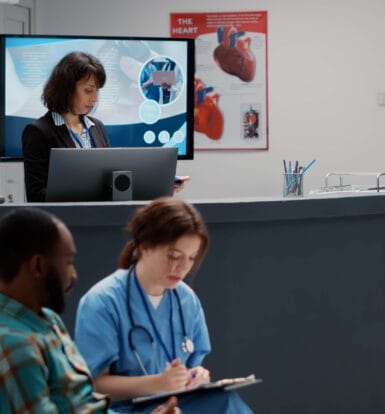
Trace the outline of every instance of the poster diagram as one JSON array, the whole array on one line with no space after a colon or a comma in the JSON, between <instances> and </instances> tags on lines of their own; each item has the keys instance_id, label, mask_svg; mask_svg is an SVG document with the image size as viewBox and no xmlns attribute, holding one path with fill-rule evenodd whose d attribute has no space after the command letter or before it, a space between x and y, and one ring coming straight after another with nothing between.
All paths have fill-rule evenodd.
<instances>
[{"instance_id":1,"label":"poster diagram","mask_svg":"<svg viewBox=\"0 0 385 414\"><path fill-rule=\"evenodd\" d=\"M187 37L195 39L194 123L195 136L195 148L203 150L237 149L238 150L249 149L268 150L268 120L267 45L267 11L254 12L194 13L170 13L170 33L172 37Z\"/></svg>"}]
</instances>

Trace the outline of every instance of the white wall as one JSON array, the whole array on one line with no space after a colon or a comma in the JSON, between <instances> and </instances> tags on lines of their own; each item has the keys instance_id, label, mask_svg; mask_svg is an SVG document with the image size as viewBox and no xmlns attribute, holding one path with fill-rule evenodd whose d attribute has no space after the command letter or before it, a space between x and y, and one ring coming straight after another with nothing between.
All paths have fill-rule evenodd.
<instances>
[{"instance_id":1,"label":"white wall","mask_svg":"<svg viewBox=\"0 0 385 414\"><path fill-rule=\"evenodd\" d=\"M5 162L0 165L0 196L4 198L6 202L24 202L25 198L24 189L24 174L23 163L19 162Z\"/></svg>"},{"instance_id":2,"label":"white wall","mask_svg":"<svg viewBox=\"0 0 385 414\"><path fill-rule=\"evenodd\" d=\"M385 92L385 0L239 0L235 3L228 0L210 0L207 7L201 7L198 2L182 0L36 0L37 34L130 35L166 36L169 32L169 12L188 12L260 10L268 10L269 108L269 151L225 152L196 152L194 161L180 161L178 167L179 174L189 174L193 178L183 193L186 197L273 196L281 194L282 180L282 158L304 161L316 158L317 162L307 174L305 191L322 185L324 175L329 171L385 171L385 106L377 106L377 93Z\"/></svg>"}]
</instances>

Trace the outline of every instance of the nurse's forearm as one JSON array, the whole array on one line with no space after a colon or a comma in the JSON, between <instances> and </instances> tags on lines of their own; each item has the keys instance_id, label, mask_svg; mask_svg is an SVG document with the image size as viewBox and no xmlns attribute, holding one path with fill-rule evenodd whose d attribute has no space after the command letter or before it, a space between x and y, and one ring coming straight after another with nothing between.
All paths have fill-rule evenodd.
<instances>
[{"instance_id":1,"label":"nurse's forearm","mask_svg":"<svg viewBox=\"0 0 385 414\"><path fill-rule=\"evenodd\" d=\"M161 392L164 385L163 383L161 374L141 376L131 377L105 374L96 378L94 381L96 391L100 393L109 395L112 400L118 400L131 399L140 396Z\"/></svg>"}]
</instances>

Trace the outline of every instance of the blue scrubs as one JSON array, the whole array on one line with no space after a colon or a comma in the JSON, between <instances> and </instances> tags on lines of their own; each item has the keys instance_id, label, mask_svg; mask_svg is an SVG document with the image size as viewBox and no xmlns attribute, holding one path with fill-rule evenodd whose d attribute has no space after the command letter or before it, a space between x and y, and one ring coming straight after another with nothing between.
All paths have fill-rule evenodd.
<instances>
[{"instance_id":1,"label":"blue scrubs","mask_svg":"<svg viewBox=\"0 0 385 414\"><path fill-rule=\"evenodd\" d=\"M143 92L145 95L147 99L156 100L154 101L159 102L160 98L160 88L153 83L151 83L146 87L142 87ZM153 72L157 70L157 68L152 64L148 65L146 65L143 69L140 76L140 81L141 85L148 80Z\"/></svg>"},{"instance_id":2,"label":"blue scrubs","mask_svg":"<svg viewBox=\"0 0 385 414\"><path fill-rule=\"evenodd\" d=\"M149 299L140 286L132 272L119 269L92 287L81 299L77 313L75 333L75 341L87 364L94 378L110 367L110 375L142 376L143 372L129 344L129 333L132 327L128 313L127 301L129 301L135 325L142 325L155 340L156 348L155 353L148 334L140 329L135 329L132 334L133 343L148 374L155 374L163 371L170 359L179 358L189 368L200 365L211 349L205 317L199 300L191 288L181 281L176 288L178 293L185 322L187 336L194 342L194 352L190 354L183 351L182 344L184 339L182 322L176 297L171 290L167 290L158 307L154 309ZM129 402L116 402L111 408L116 411L130 413L137 412ZM200 412L221 413L250 413L250 409L244 410L218 410L204 405ZM232 404L236 399L243 405L237 394L231 392L221 392L226 403ZM166 349L161 346L151 323L147 310L149 311ZM195 394L194 405L208 396ZM179 405L184 413L188 414L188 407L183 407L180 399ZM215 403L211 396L210 404ZM147 306L142 303L145 299Z\"/></svg>"}]
</instances>

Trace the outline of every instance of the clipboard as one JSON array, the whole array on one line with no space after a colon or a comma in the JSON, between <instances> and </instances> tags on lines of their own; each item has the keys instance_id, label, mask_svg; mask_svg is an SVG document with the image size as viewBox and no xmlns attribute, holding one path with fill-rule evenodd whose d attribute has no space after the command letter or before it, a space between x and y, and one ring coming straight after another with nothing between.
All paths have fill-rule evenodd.
<instances>
[{"instance_id":1,"label":"clipboard","mask_svg":"<svg viewBox=\"0 0 385 414\"><path fill-rule=\"evenodd\" d=\"M164 84L171 85L175 85L176 81L175 72L173 71L165 71L160 70L152 72L152 76L154 85L158 86L162 86Z\"/></svg>"},{"instance_id":2,"label":"clipboard","mask_svg":"<svg viewBox=\"0 0 385 414\"><path fill-rule=\"evenodd\" d=\"M134 405L146 404L155 402L166 399L172 396L179 396L197 393L202 393L209 392L212 390L222 389L225 391L229 391L260 383L264 380L256 378L255 377L254 373L246 377L223 379L206 384L203 384L194 388L181 391L177 392L167 392L152 394L145 396L137 397L131 400Z\"/></svg>"}]
</instances>

